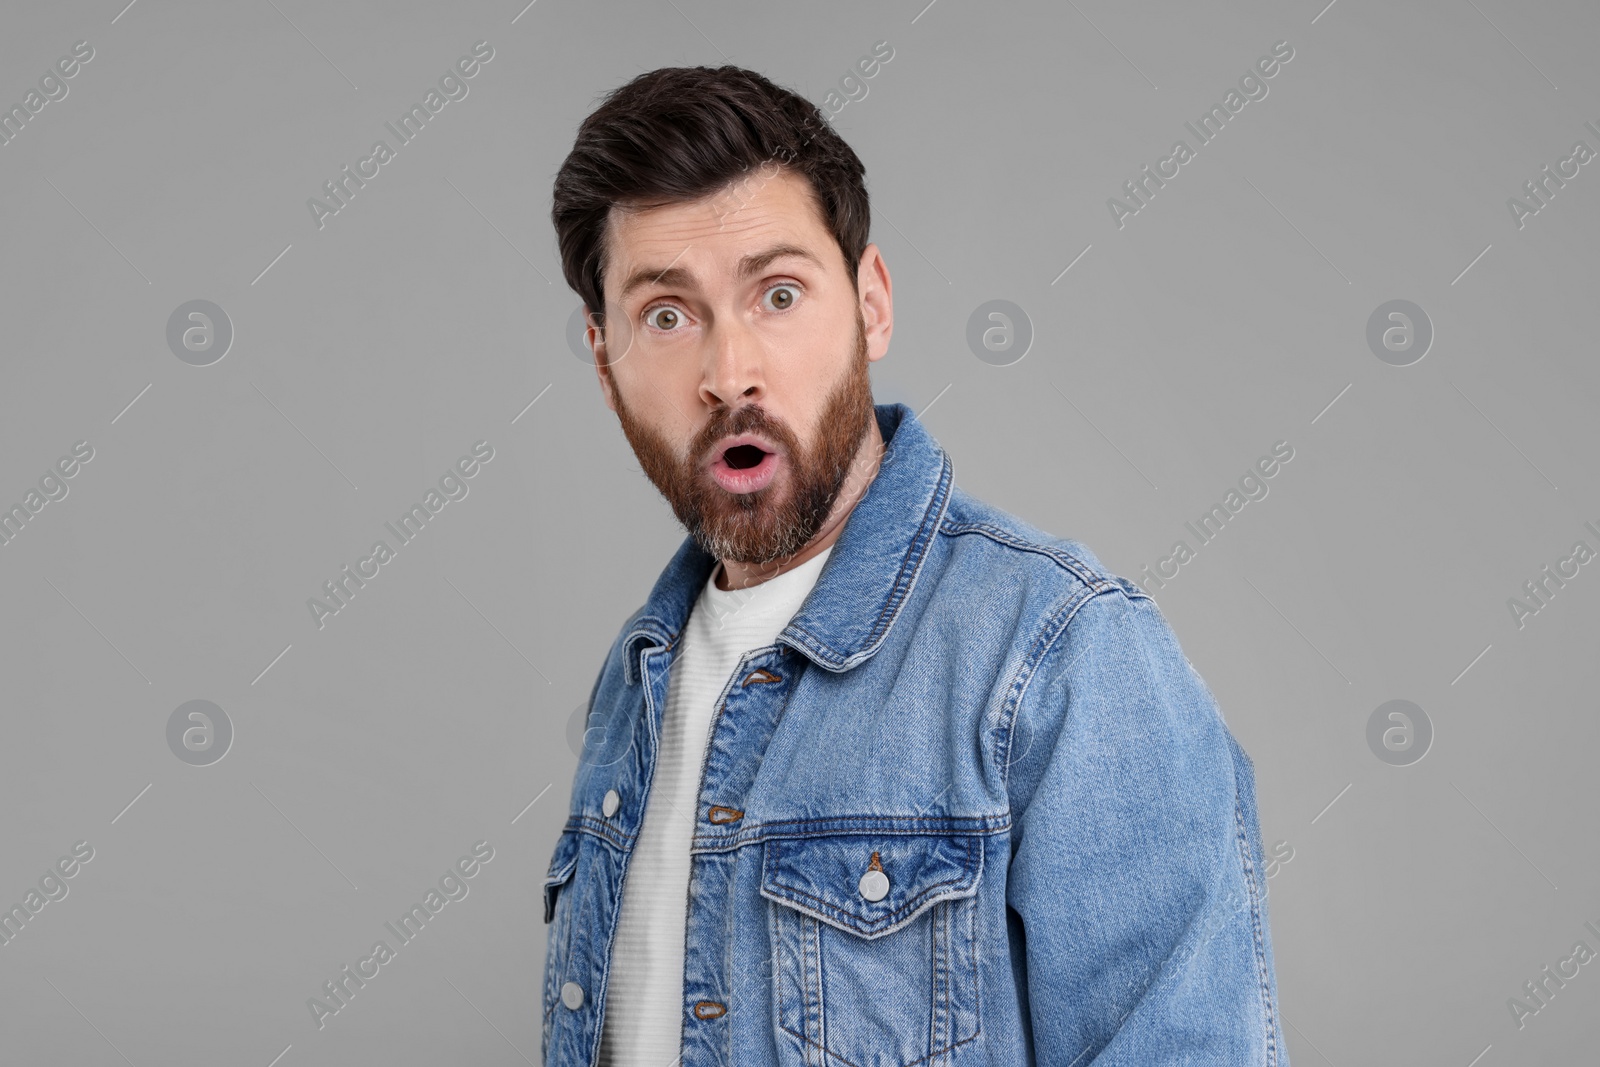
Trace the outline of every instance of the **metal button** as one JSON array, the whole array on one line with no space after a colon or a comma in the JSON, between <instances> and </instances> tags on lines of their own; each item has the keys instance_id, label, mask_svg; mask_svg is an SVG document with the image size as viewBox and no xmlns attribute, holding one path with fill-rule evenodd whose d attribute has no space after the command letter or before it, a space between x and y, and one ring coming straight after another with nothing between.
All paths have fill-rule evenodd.
<instances>
[{"instance_id":1,"label":"metal button","mask_svg":"<svg viewBox=\"0 0 1600 1067\"><path fill-rule=\"evenodd\" d=\"M581 1007L584 999L584 990L576 982L568 981L561 988L561 998L564 1005L571 1010L576 1010Z\"/></svg>"},{"instance_id":2,"label":"metal button","mask_svg":"<svg viewBox=\"0 0 1600 1067\"><path fill-rule=\"evenodd\" d=\"M869 901L875 902L881 900L887 894L890 885L888 877L880 870L869 870L861 878L859 882L859 891L862 897Z\"/></svg>"},{"instance_id":3,"label":"metal button","mask_svg":"<svg viewBox=\"0 0 1600 1067\"><path fill-rule=\"evenodd\" d=\"M620 805L620 795L614 788L606 792L603 799L602 808L603 815L608 818L614 815L617 811Z\"/></svg>"}]
</instances>

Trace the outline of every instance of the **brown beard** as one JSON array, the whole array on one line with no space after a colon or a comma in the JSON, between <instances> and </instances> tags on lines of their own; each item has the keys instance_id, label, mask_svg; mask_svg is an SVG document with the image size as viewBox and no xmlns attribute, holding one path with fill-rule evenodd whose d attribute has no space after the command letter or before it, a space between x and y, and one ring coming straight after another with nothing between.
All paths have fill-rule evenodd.
<instances>
[{"instance_id":1,"label":"brown beard","mask_svg":"<svg viewBox=\"0 0 1600 1067\"><path fill-rule=\"evenodd\" d=\"M691 442L686 457L680 457L673 444L639 421L624 404L620 390L613 388L617 415L641 467L667 501L679 521L702 549L717 559L761 565L796 554L817 534L837 497L866 432L875 425L863 317L857 307L855 358L826 400L813 449L804 449L791 428L770 418L758 404L718 410ZM786 471L764 488L747 494L729 494L700 464L717 440L745 432L762 434L784 450Z\"/></svg>"}]
</instances>

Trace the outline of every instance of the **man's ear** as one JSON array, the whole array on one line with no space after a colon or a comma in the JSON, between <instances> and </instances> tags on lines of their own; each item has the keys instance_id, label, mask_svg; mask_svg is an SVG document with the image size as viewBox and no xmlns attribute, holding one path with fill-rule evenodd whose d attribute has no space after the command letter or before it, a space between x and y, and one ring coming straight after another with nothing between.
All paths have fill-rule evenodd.
<instances>
[{"instance_id":1,"label":"man's ear","mask_svg":"<svg viewBox=\"0 0 1600 1067\"><path fill-rule=\"evenodd\" d=\"M866 246L858 267L857 286L865 332L868 361L880 360L887 352L893 326L892 283L887 266L876 243Z\"/></svg>"},{"instance_id":2,"label":"man's ear","mask_svg":"<svg viewBox=\"0 0 1600 1067\"><path fill-rule=\"evenodd\" d=\"M606 348L603 325L596 327L595 322L603 323L603 316L591 314L586 304L583 309L586 325L586 340L591 350L597 376L605 402L610 410L617 411L614 395L615 386L608 363L610 358Z\"/></svg>"}]
</instances>

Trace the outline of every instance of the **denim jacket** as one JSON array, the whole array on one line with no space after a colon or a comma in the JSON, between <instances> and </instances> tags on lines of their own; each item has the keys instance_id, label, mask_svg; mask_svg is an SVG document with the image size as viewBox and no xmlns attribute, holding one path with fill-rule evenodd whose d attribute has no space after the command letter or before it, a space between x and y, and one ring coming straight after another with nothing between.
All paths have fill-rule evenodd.
<instances>
[{"instance_id":1,"label":"denim jacket","mask_svg":"<svg viewBox=\"0 0 1600 1067\"><path fill-rule=\"evenodd\" d=\"M682 1067L974 1067L980 1065L1288 1067L1278 1009L1253 767L1153 601L1075 541L1054 537L956 488L948 455L902 403L874 408L887 451L802 606L773 644L747 652L719 695L700 779L687 904ZM677 638L716 561L687 538L612 646L591 694L584 747L543 890L548 939L542 993L544 1063L588 1067L596 1061L622 890L650 791Z\"/></svg>"}]
</instances>

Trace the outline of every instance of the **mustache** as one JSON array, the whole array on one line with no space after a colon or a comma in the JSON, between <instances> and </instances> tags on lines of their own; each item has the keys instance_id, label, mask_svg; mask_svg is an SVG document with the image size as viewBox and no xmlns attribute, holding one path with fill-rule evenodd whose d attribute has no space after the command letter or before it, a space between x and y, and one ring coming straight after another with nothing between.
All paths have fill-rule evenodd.
<instances>
[{"instance_id":1,"label":"mustache","mask_svg":"<svg viewBox=\"0 0 1600 1067\"><path fill-rule=\"evenodd\" d=\"M793 436L786 427L775 421L759 405L746 405L721 416L714 415L707 425L696 437L690 451L690 460L692 464L710 458L710 452L717 442L727 437L746 433L761 434L791 454L795 452Z\"/></svg>"}]
</instances>

